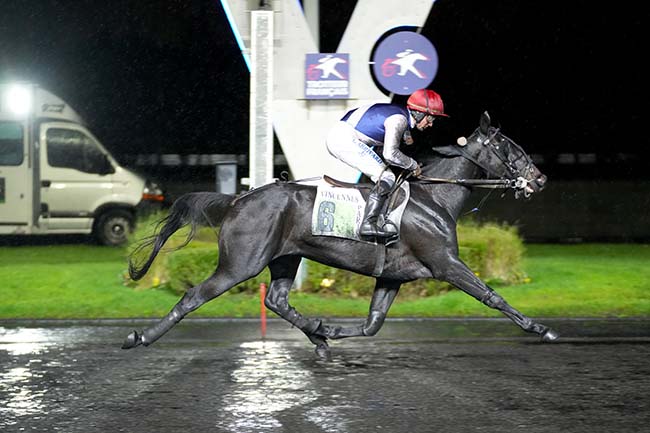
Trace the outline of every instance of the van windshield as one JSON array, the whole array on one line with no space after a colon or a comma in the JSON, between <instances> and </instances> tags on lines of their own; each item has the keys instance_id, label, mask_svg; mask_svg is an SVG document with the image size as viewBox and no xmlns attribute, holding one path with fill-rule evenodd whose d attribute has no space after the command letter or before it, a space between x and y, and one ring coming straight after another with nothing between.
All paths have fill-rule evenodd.
<instances>
[{"instance_id":1,"label":"van windshield","mask_svg":"<svg viewBox=\"0 0 650 433\"><path fill-rule=\"evenodd\" d=\"M75 130L60 128L51 128L47 130L47 154L48 164L53 167L68 168L90 173L101 173L105 166L105 157L103 153L92 139L82 132Z\"/></svg>"}]
</instances>

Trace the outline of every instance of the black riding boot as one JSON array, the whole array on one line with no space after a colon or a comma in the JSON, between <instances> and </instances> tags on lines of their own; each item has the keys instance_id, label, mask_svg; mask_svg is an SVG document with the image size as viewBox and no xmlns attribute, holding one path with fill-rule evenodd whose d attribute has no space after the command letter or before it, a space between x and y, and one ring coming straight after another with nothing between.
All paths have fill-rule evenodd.
<instances>
[{"instance_id":1,"label":"black riding boot","mask_svg":"<svg viewBox=\"0 0 650 433\"><path fill-rule=\"evenodd\" d=\"M383 228L378 226L378 220L390 189L390 185L386 182L380 181L375 186L368 197L365 209L365 215L359 230L359 235L366 237L375 237L386 238L391 237L395 234L393 230L387 231L383 230Z\"/></svg>"}]
</instances>

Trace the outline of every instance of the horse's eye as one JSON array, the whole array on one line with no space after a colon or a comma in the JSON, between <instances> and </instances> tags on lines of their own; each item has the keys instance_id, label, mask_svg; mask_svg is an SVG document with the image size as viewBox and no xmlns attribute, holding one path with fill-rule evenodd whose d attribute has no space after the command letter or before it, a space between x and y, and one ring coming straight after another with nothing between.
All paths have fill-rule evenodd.
<instances>
[{"instance_id":1,"label":"horse's eye","mask_svg":"<svg viewBox=\"0 0 650 433\"><path fill-rule=\"evenodd\" d=\"M532 174L534 172L534 168L532 167L530 167L529 170Z\"/></svg>"}]
</instances>

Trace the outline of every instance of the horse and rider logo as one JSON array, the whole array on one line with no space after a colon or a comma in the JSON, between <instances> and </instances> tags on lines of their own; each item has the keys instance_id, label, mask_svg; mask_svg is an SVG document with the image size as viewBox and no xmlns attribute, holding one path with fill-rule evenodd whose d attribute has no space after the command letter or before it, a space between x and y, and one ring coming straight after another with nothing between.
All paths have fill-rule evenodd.
<instances>
[{"instance_id":1,"label":"horse and rider logo","mask_svg":"<svg viewBox=\"0 0 650 433\"><path fill-rule=\"evenodd\" d=\"M307 70L308 78L312 80L327 79L332 75L341 80L346 79L337 69L337 65L349 63L346 60L333 54L326 54L325 57L322 57L317 60L318 64L310 64Z\"/></svg>"},{"instance_id":2,"label":"horse and rider logo","mask_svg":"<svg viewBox=\"0 0 650 433\"><path fill-rule=\"evenodd\" d=\"M349 98L349 54L341 53L318 53L318 54L306 54L305 83L305 97L309 99L324 99Z\"/></svg>"},{"instance_id":3,"label":"horse and rider logo","mask_svg":"<svg viewBox=\"0 0 650 433\"><path fill-rule=\"evenodd\" d=\"M437 74L438 64L438 56L434 47L427 38L417 33L406 31L402 31L393 34L384 39L378 46L373 57L373 71L376 79L384 88L396 94L407 95L418 89L425 88L431 83Z\"/></svg>"},{"instance_id":4,"label":"horse and rider logo","mask_svg":"<svg viewBox=\"0 0 650 433\"><path fill-rule=\"evenodd\" d=\"M388 58L384 60L381 69L383 77L392 77L395 73L398 66L399 68L397 75L404 77L408 73L413 73L417 78L426 79L426 75L415 67L416 60L430 60L426 56L409 48L402 52L396 54L396 58Z\"/></svg>"}]
</instances>

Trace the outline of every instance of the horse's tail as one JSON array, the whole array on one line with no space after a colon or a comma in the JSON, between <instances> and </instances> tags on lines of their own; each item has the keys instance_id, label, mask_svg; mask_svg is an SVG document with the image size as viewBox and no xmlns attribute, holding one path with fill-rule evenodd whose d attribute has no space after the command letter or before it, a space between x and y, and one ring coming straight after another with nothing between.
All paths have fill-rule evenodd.
<instances>
[{"instance_id":1,"label":"horse's tail","mask_svg":"<svg viewBox=\"0 0 650 433\"><path fill-rule=\"evenodd\" d=\"M181 248L191 241L195 234L197 226L204 225L216 226L222 222L235 196L212 192L187 193L178 198L172 206L167 216L158 222L153 235L141 240L129 255L129 275L134 280L139 280L144 276L165 243L174 233L183 227L191 224L191 229L184 243L176 248ZM152 250L147 259L139 262L136 258L140 252L153 245Z\"/></svg>"}]
</instances>

